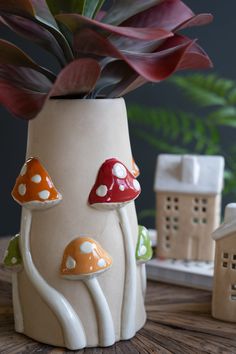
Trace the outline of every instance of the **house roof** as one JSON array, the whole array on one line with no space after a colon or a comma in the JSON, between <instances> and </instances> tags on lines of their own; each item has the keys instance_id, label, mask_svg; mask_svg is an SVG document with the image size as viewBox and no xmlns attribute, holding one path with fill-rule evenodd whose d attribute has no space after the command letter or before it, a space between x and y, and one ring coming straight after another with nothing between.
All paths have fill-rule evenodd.
<instances>
[{"instance_id":1,"label":"house roof","mask_svg":"<svg viewBox=\"0 0 236 354\"><path fill-rule=\"evenodd\" d=\"M222 225L217 229L214 232L212 236L214 240L218 240L226 237L231 235L236 232L236 203L231 203L226 206L225 213L224 221Z\"/></svg>"},{"instance_id":2,"label":"house roof","mask_svg":"<svg viewBox=\"0 0 236 354\"><path fill-rule=\"evenodd\" d=\"M158 156L154 187L155 191L183 193L190 194L214 195L220 193L223 188L224 158L220 156L187 155L178 155L162 154Z\"/></svg>"}]
</instances>

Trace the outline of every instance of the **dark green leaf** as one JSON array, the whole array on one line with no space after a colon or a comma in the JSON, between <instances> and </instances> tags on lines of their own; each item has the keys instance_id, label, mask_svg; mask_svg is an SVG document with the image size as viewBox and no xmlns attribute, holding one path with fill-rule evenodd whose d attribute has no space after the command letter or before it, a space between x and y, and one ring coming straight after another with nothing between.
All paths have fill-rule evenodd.
<instances>
[{"instance_id":1,"label":"dark green leaf","mask_svg":"<svg viewBox=\"0 0 236 354\"><path fill-rule=\"evenodd\" d=\"M47 0L47 3L51 11L54 15L62 13L77 13L82 14L83 12L85 0Z\"/></svg>"}]
</instances>

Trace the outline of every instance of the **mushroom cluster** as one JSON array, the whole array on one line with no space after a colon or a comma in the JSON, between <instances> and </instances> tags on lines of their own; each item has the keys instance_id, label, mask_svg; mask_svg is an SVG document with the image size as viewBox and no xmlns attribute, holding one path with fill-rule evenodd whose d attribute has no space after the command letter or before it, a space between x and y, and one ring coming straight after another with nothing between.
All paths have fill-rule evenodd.
<instances>
[{"instance_id":1,"label":"mushroom cluster","mask_svg":"<svg viewBox=\"0 0 236 354\"><path fill-rule=\"evenodd\" d=\"M129 339L135 335L136 301L137 277L136 262L134 249L135 249L134 239L131 228L128 213L125 206L136 199L141 192L140 184L134 176L121 161L114 158L112 158L105 161L100 168L94 185L89 196L89 204L97 209L114 210L117 212L120 224L122 230L126 265L124 290L122 311L121 320L121 339Z\"/></svg>"},{"instance_id":2,"label":"mushroom cluster","mask_svg":"<svg viewBox=\"0 0 236 354\"><path fill-rule=\"evenodd\" d=\"M20 245L24 267L27 276L41 297L56 315L63 330L65 343L66 347L73 350L86 347L86 340L83 327L76 313L65 297L47 283L37 269L31 256L30 241L30 237L32 217L32 211L46 209L55 206L62 200L62 196L57 190L53 183L51 178L46 170L37 158L29 158L23 166L14 186L11 197L23 207L22 214L21 230Z\"/></svg>"},{"instance_id":3,"label":"mushroom cluster","mask_svg":"<svg viewBox=\"0 0 236 354\"><path fill-rule=\"evenodd\" d=\"M82 280L87 287L92 297L94 303L96 307L96 311L98 323L99 341L99 346L109 346L115 343L115 333L113 321L108 303L100 286L96 277L108 269L112 266L112 260L110 256L101 246L98 242L91 238L85 237L79 237L70 242L65 249L61 266L61 275L68 280Z\"/></svg>"}]
</instances>

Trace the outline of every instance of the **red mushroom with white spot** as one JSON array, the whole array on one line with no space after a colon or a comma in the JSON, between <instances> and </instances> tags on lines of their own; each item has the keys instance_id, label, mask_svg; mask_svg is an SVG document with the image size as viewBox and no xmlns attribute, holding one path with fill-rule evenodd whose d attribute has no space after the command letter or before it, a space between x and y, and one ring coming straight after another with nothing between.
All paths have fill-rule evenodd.
<instances>
[{"instance_id":1,"label":"red mushroom with white spot","mask_svg":"<svg viewBox=\"0 0 236 354\"><path fill-rule=\"evenodd\" d=\"M82 325L76 313L64 296L48 284L41 275L36 268L31 255L30 244L30 236L32 217L32 210L40 210L49 208L58 204L62 199L62 197L55 187L48 173L37 158L29 158L24 165L17 179L11 195L23 208L22 213L22 217L20 241L20 247L25 271L29 279L42 298L55 314L59 321L62 327L66 347L73 350L86 347L86 339Z\"/></svg>"},{"instance_id":2,"label":"red mushroom with white spot","mask_svg":"<svg viewBox=\"0 0 236 354\"><path fill-rule=\"evenodd\" d=\"M128 215L126 208L127 204L135 200L141 192L140 184L123 163L116 159L112 158L105 161L99 170L96 181L89 195L89 204L97 209L116 210L119 218L122 231L125 253L126 266L124 292L123 301L121 321L121 339L129 339L135 335L136 300L136 290L137 286L136 281L136 273L135 246Z\"/></svg>"}]
</instances>

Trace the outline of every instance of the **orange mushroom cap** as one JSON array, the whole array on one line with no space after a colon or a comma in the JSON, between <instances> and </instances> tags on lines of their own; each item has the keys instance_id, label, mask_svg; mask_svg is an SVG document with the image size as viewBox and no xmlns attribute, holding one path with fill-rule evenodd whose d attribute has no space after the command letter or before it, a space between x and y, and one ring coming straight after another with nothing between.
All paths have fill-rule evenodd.
<instances>
[{"instance_id":1,"label":"orange mushroom cap","mask_svg":"<svg viewBox=\"0 0 236 354\"><path fill-rule=\"evenodd\" d=\"M48 207L52 206L60 202L62 198L61 194L57 190L54 185L48 173L41 163L37 158L29 158L23 166L12 191L12 196L16 202L17 202L21 205L30 209L36 209Z\"/></svg>"},{"instance_id":2,"label":"orange mushroom cap","mask_svg":"<svg viewBox=\"0 0 236 354\"><path fill-rule=\"evenodd\" d=\"M134 177L136 178L140 175L140 171L139 168L135 162L135 161L132 157L132 169L131 171Z\"/></svg>"},{"instance_id":3,"label":"orange mushroom cap","mask_svg":"<svg viewBox=\"0 0 236 354\"><path fill-rule=\"evenodd\" d=\"M79 237L70 242L65 249L61 266L61 275L66 278L74 280L81 279L93 276L105 271L111 267L112 263L112 259L109 255L101 246L98 242L91 238L85 237Z\"/></svg>"}]
</instances>

